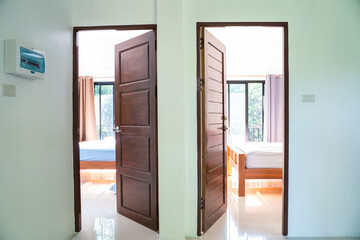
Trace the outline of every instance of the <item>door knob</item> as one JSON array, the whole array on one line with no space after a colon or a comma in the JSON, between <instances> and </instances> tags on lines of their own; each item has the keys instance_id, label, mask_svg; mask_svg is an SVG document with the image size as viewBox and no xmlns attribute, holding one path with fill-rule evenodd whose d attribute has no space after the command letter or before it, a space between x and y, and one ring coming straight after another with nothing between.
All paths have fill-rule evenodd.
<instances>
[{"instance_id":1,"label":"door knob","mask_svg":"<svg viewBox=\"0 0 360 240\"><path fill-rule=\"evenodd\" d=\"M224 125L224 126L217 129L222 129L223 131L227 131L228 129L228 127Z\"/></svg>"},{"instance_id":2,"label":"door knob","mask_svg":"<svg viewBox=\"0 0 360 240\"><path fill-rule=\"evenodd\" d=\"M113 128L113 131L116 133L120 133L121 131L119 128L119 126L115 126L117 127Z\"/></svg>"}]
</instances>

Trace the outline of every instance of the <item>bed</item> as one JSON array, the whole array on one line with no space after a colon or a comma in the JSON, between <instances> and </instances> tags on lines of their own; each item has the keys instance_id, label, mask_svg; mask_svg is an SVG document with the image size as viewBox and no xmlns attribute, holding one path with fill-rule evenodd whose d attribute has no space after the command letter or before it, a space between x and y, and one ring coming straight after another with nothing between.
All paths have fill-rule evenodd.
<instances>
[{"instance_id":1,"label":"bed","mask_svg":"<svg viewBox=\"0 0 360 240\"><path fill-rule=\"evenodd\" d=\"M228 163L238 171L238 196L245 196L245 179L282 179L283 157L283 143L271 143L259 142L255 143L251 143L233 144L227 146L227 150Z\"/></svg>"},{"instance_id":2,"label":"bed","mask_svg":"<svg viewBox=\"0 0 360 240\"><path fill-rule=\"evenodd\" d=\"M80 150L80 169L115 169L115 140L95 140L93 141L88 141L80 142L79 146Z\"/></svg>"}]
</instances>

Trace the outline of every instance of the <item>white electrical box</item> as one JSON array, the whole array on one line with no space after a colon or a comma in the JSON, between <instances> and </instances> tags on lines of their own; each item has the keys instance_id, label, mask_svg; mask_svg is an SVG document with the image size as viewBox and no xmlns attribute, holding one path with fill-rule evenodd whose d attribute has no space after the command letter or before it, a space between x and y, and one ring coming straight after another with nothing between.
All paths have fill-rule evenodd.
<instances>
[{"instance_id":1,"label":"white electrical box","mask_svg":"<svg viewBox=\"0 0 360 240\"><path fill-rule=\"evenodd\" d=\"M45 67L45 51L37 50L30 48L24 46L16 40L5 40L5 73L14 74L21 77L33 79L44 79Z\"/></svg>"}]
</instances>

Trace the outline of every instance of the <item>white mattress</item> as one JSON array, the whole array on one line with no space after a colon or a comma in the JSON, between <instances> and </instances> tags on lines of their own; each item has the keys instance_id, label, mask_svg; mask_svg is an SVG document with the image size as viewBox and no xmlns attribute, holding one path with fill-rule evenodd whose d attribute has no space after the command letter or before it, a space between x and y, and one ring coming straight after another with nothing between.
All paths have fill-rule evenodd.
<instances>
[{"instance_id":1,"label":"white mattress","mask_svg":"<svg viewBox=\"0 0 360 240\"><path fill-rule=\"evenodd\" d=\"M96 140L92 141L79 142L80 152L80 161L115 161L115 140Z\"/></svg>"},{"instance_id":2,"label":"white mattress","mask_svg":"<svg viewBox=\"0 0 360 240\"><path fill-rule=\"evenodd\" d=\"M284 163L283 154L283 143L263 142L251 142L248 143L235 144L235 147L246 155L245 166L247 168L283 168L283 161Z\"/></svg>"}]
</instances>

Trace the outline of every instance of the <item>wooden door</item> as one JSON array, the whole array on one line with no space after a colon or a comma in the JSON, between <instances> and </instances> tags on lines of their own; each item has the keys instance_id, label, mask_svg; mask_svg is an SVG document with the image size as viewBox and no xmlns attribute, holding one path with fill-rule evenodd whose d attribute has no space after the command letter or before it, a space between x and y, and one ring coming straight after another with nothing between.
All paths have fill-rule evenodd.
<instances>
[{"instance_id":1,"label":"wooden door","mask_svg":"<svg viewBox=\"0 0 360 240\"><path fill-rule=\"evenodd\" d=\"M203 221L202 226L203 232L207 231L226 211L227 205L227 163L226 124L226 93L225 64L225 46L209 32L203 28L202 53L202 66L203 78L202 105L202 123L203 127L202 140L202 147L203 151L202 156L203 161L202 166L202 184L203 206L202 217Z\"/></svg>"},{"instance_id":2,"label":"wooden door","mask_svg":"<svg viewBox=\"0 0 360 240\"><path fill-rule=\"evenodd\" d=\"M158 230L158 212L157 167L157 123L156 82L155 37L155 33L152 31L119 44L115 48L115 124L117 129L116 140L116 158L117 202L117 209L119 213L147 227L156 231Z\"/></svg>"}]
</instances>

